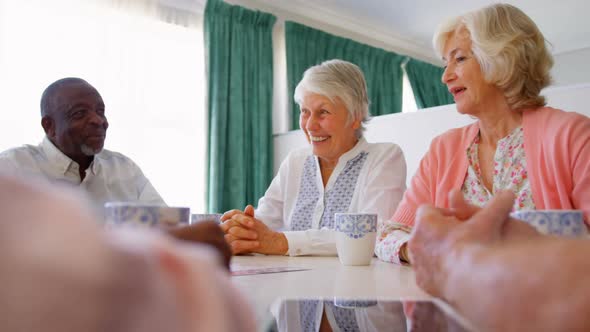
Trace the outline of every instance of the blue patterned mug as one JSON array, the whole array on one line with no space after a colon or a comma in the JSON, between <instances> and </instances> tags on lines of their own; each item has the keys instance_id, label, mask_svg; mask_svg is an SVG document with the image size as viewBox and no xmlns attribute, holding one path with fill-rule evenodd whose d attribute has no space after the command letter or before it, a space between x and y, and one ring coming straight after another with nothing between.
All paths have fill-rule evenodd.
<instances>
[{"instance_id":1,"label":"blue patterned mug","mask_svg":"<svg viewBox=\"0 0 590 332\"><path fill-rule=\"evenodd\" d=\"M219 224L220 222L221 216L224 214L213 213L209 213L211 214L191 214L191 219L190 223L193 224L198 223L204 221L212 221Z\"/></svg>"},{"instance_id":2,"label":"blue patterned mug","mask_svg":"<svg viewBox=\"0 0 590 332\"><path fill-rule=\"evenodd\" d=\"M541 233L549 235L554 235L574 237L585 236L588 234L588 230L584 220L584 216L582 210L525 210L521 211L512 212L511 216L515 218L523 221L529 224L535 228Z\"/></svg>"},{"instance_id":3,"label":"blue patterned mug","mask_svg":"<svg viewBox=\"0 0 590 332\"><path fill-rule=\"evenodd\" d=\"M376 238L377 224L377 214L357 213L336 213L334 218L336 235L336 243L339 260L344 265L369 265L373 256Z\"/></svg>"},{"instance_id":4,"label":"blue patterned mug","mask_svg":"<svg viewBox=\"0 0 590 332\"><path fill-rule=\"evenodd\" d=\"M148 205L139 203L121 202L107 202L104 207L105 217L107 227L117 227L121 226L130 227L155 227L164 228L177 226L181 224L189 224L190 209L186 207L173 207L153 205Z\"/></svg>"}]
</instances>

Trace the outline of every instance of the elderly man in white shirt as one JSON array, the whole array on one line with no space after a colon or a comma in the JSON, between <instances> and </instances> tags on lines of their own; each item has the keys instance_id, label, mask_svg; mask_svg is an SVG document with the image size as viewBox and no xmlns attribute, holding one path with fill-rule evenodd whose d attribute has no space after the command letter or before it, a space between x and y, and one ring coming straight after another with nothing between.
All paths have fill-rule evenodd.
<instances>
[{"instance_id":1,"label":"elderly man in white shirt","mask_svg":"<svg viewBox=\"0 0 590 332\"><path fill-rule=\"evenodd\" d=\"M63 78L49 85L42 95L41 104L42 125L46 136L38 146L26 145L8 150L0 154L0 172L28 177L37 176L52 182L63 183L82 188L93 202L100 208L106 201L132 201L153 204L165 204L162 198L136 164L129 158L119 153L103 149L108 123L105 113L105 105L99 92L87 82L79 78Z\"/></svg>"},{"instance_id":2,"label":"elderly man in white shirt","mask_svg":"<svg viewBox=\"0 0 590 332\"><path fill-rule=\"evenodd\" d=\"M129 158L119 153L103 149L108 123L105 114L105 105L98 91L85 80L78 78L63 78L46 87L41 99L42 126L46 136L40 145L36 146L27 145L0 153L0 173L27 178L35 178L56 184L64 184L82 191L93 204L97 213L101 214L104 203L108 201L118 201L139 202L147 204L165 205L164 201L136 164ZM231 253L223 238L223 234L216 224L205 222L171 229L167 231L176 238L192 242L206 243L217 249L224 258L225 263L229 267Z\"/></svg>"}]
</instances>

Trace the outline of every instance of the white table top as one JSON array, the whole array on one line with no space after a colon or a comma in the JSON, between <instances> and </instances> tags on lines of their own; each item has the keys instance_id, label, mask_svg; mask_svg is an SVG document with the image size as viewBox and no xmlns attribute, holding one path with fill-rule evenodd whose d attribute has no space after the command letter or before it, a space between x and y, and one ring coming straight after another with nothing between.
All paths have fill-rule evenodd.
<instances>
[{"instance_id":1,"label":"white table top","mask_svg":"<svg viewBox=\"0 0 590 332\"><path fill-rule=\"evenodd\" d=\"M432 299L429 295L420 290L415 282L413 270L409 267L382 262L375 258L369 266L342 266L337 257L298 257L276 256L237 256L232 258L232 270L241 270L249 268L282 267L302 267L310 270L232 277L232 282L244 295L254 308L258 322L262 322L266 315L271 304L278 299L301 299L318 298L331 299L335 297L340 297L354 299L366 299L389 300L395 299L416 300Z\"/></svg>"}]
</instances>

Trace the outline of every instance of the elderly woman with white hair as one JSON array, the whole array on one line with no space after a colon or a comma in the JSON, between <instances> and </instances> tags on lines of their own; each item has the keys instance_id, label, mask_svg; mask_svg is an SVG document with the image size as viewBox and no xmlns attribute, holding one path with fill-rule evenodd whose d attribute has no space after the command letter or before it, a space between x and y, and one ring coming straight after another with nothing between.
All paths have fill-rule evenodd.
<instances>
[{"instance_id":1,"label":"elderly woman with white hair","mask_svg":"<svg viewBox=\"0 0 590 332\"><path fill-rule=\"evenodd\" d=\"M332 60L307 69L295 90L294 98L300 107L300 126L311 146L291 152L283 162L277 174L264 196L259 201L256 211L249 205L244 211L234 210L224 213L222 226L227 241L235 254L254 252L275 255L336 255L334 227L334 214L338 212L377 213L379 220L386 220L391 217L405 190L406 168L405 160L401 149L393 143L370 144L363 137L364 124L369 118L369 104L365 80L362 72L356 65L342 60ZM342 330L359 330L354 310L338 308L331 302L305 301L298 303L283 303L276 316L279 326L286 324L295 330L320 330L328 324L335 324ZM324 309L332 314L326 315ZM328 316L333 321L328 323Z\"/></svg>"},{"instance_id":2,"label":"elderly woman with white hair","mask_svg":"<svg viewBox=\"0 0 590 332\"><path fill-rule=\"evenodd\" d=\"M369 103L364 75L356 65L342 60L331 60L307 69L295 90L294 98L300 107L300 127L307 137L309 147L293 151L287 156L264 196L259 201L256 211L249 205L244 211L234 210L226 212L222 218L222 226L227 240L235 254L251 252L280 255L336 255L335 237L333 229L335 212L376 213L381 221L391 217L405 190L406 168L405 160L401 149L393 143L370 144L363 137L364 123L369 119Z\"/></svg>"},{"instance_id":3,"label":"elderly woman with white hair","mask_svg":"<svg viewBox=\"0 0 590 332\"><path fill-rule=\"evenodd\" d=\"M417 208L424 203L443 208L451 208L448 195L451 190L460 190L466 202L482 207L500 190L510 190L517 196L512 210L557 209L583 209L586 223L590 222L590 119L582 115L546 107L544 98L539 92L550 83L550 70L554 61L546 47L544 37L532 20L518 8L507 4L495 4L452 19L440 26L434 37L435 47L446 65L442 79L454 97L458 112L476 117L477 121L465 127L450 130L433 140L392 220L379 237L376 253L383 260L394 262L410 262L411 254L406 248L409 232L415 221Z\"/></svg>"}]
</instances>

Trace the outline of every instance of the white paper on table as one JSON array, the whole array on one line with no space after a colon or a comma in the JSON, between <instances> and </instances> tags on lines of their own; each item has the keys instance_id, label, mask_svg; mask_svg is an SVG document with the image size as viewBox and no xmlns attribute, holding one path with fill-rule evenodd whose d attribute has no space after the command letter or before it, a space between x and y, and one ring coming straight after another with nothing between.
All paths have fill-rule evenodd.
<instances>
[{"instance_id":1,"label":"white paper on table","mask_svg":"<svg viewBox=\"0 0 590 332\"><path fill-rule=\"evenodd\" d=\"M294 267L257 267L239 266L237 267L232 267L231 272L231 276L240 276L261 274L265 274L287 272L302 271L309 270L308 268Z\"/></svg>"}]
</instances>

